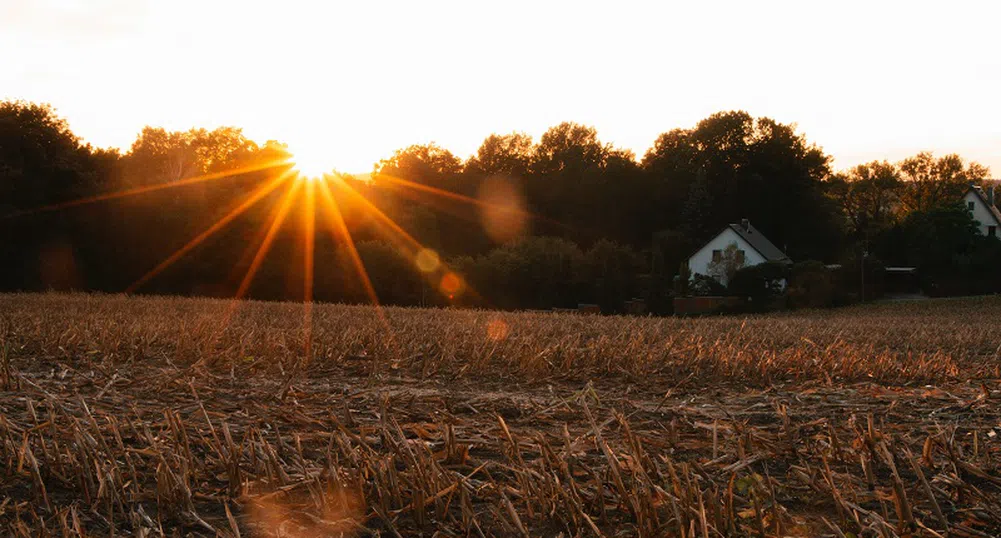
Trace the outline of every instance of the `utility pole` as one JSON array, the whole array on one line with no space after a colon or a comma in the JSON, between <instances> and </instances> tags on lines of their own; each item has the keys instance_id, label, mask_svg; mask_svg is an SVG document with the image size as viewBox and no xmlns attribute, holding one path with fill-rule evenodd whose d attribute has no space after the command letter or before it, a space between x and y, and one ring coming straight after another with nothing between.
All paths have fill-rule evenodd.
<instances>
[{"instance_id":1,"label":"utility pole","mask_svg":"<svg viewBox=\"0 0 1001 538\"><path fill-rule=\"evenodd\" d=\"M865 302L865 261L868 255L868 250L864 249L862 253L861 260L861 297L861 302Z\"/></svg>"}]
</instances>

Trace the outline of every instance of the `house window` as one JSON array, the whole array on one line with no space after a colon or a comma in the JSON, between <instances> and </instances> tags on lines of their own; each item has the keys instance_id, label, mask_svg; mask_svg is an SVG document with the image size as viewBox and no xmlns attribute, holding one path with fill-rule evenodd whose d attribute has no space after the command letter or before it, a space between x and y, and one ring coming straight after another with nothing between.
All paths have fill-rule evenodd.
<instances>
[{"instance_id":1,"label":"house window","mask_svg":"<svg viewBox=\"0 0 1001 538\"><path fill-rule=\"evenodd\" d=\"M988 226L987 231L987 235L990 237L997 237L997 226Z\"/></svg>"},{"instance_id":2,"label":"house window","mask_svg":"<svg viewBox=\"0 0 1001 538\"><path fill-rule=\"evenodd\" d=\"M969 211L973 211L975 207L975 203L973 201L969 201L967 204L968 209Z\"/></svg>"},{"instance_id":3,"label":"house window","mask_svg":"<svg viewBox=\"0 0 1001 538\"><path fill-rule=\"evenodd\" d=\"M743 266L745 261L745 251L741 250L737 250L736 253L736 261L738 266Z\"/></svg>"},{"instance_id":4,"label":"house window","mask_svg":"<svg viewBox=\"0 0 1001 538\"><path fill-rule=\"evenodd\" d=\"M717 263L721 262L722 258L722 250L713 250L712 255L712 262Z\"/></svg>"}]
</instances>

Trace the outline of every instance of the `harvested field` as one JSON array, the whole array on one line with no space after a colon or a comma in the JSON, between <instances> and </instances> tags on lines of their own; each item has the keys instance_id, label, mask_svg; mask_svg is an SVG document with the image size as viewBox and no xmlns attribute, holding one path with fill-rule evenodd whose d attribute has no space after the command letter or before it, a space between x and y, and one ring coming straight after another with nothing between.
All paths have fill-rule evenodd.
<instances>
[{"instance_id":1,"label":"harvested field","mask_svg":"<svg viewBox=\"0 0 1001 538\"><path fill-rule=\"evenodd\" d=\"M165 298L47 294L0 296L0 532L5 536L174 536L305 537L374 535L505 536L886 536L1000 536L1001 521L1001 297L927 301L768 316L691 319L603 317L558 314L356 307Z\"/></svg>"}]
</instances>

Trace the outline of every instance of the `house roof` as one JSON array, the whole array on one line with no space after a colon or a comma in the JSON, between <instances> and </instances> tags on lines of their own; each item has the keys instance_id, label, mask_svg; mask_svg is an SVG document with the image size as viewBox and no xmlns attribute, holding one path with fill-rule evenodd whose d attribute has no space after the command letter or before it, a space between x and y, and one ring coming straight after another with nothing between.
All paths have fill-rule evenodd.
<instances>
[{"instance_id":1,"label":"house roof","mask_svg":"<svg viewBox=\"0 0 1001 538\"><path fill-rule=\"evenodd\" d=\"M967 194L973 192L988 209L991 213L998 225L1001 225L1001 211L996 206L992 205L982 189L975 187L971 187L967 190Z\"/></svg>"},{"instance_id":2,"label":"house roof","mask_svg":"<svg viewBox=\"0 0 1001 538\"><path fill-rule=\"evenodd\" d=\"M729 227L743 239L763 257L768 261L783 262L791 262L791 259L781 250L771 242L748 221L746 228L741 224L730 224Z\"/></svg>"}]
</instances>

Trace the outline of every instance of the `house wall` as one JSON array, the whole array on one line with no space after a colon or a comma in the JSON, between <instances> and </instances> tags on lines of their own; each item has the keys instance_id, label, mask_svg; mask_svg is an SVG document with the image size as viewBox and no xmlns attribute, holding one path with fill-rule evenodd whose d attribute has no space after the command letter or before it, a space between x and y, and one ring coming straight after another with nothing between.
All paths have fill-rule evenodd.
<instances>
[{"instance_id":1,"label":"house wall","mask_svg":"<svg viewBox=\"0 0 1001 538\"><path fill-rule=\"evenodd\" d=\"M973 219L979 222L980 233L985 236L988 231L988 226L997 226L996 220L990 210L975 193L971 191L964 196L964 205L968 206L969 202L974 202ZM1001 229L997 232L1001 238Z\"/></svg>"},{"instance_id":2,"label":"house wall","mask_svg":"<svg viewBox=\"0 0 1001 538\"><path fill-rule=\"evenodd\" d=\"M689 260L689 268L693 274L709 275L709 266L712 261L713 250L724 250L731 244L736 243L737 248L745 252L744 267L756 265L767 261L732 229L728 227L688 259ZM720 283L726 286L727 282L724 281Z\"/></svg>"}]
</instances>

